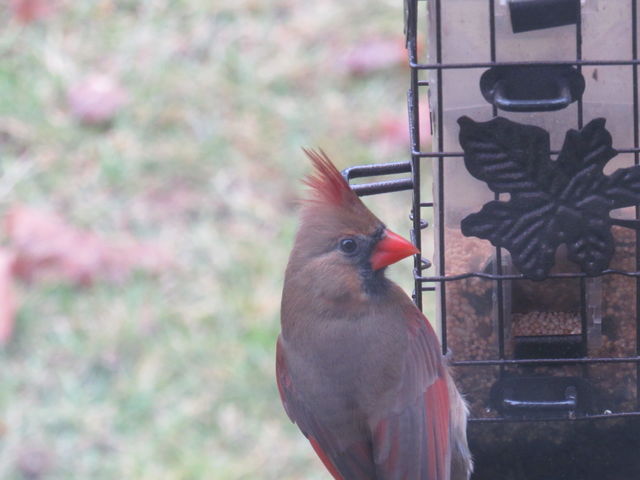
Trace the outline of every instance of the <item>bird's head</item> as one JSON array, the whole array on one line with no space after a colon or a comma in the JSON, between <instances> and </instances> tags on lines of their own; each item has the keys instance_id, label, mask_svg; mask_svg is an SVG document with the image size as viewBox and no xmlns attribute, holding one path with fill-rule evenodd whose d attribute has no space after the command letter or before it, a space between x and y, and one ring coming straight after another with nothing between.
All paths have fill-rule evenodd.
<instances>
[{"instance_id":1,"label":"bird's head","mask_svg":"<svg viewBox=\"0 0 640 480\"><path fill-rule=\"evenodd\" d=\"M385 267L418 252L417 248L408 241L390 230L371 212L351 189L346 181L323 151L304 150L314 166L314 173L304 181L310 188L309 194L302 204L301 223L291 260L297 267L335 280L336 287L345 282L353 284L358 278L366 290L373 288L383 280Z\"/></svg>"}]
</instances>

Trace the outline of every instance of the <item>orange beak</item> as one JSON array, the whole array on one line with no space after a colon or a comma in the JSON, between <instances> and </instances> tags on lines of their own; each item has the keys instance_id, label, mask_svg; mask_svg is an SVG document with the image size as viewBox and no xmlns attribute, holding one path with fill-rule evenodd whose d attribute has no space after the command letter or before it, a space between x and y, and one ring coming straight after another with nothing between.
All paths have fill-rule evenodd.
<instances>
[{"instance_id":1,"label":"orange beak","mask_svg":"<svg viewBox=\"0 0 640 480\"><path fill-rule=\"evenodd\" d=\"M419 253L419 251L412 243L395 233L389 230L385 230L382 239L376 245L373 251L370 259L372 268L374 271L385 267L411 255Z\"/></svg>"}]
</instances>

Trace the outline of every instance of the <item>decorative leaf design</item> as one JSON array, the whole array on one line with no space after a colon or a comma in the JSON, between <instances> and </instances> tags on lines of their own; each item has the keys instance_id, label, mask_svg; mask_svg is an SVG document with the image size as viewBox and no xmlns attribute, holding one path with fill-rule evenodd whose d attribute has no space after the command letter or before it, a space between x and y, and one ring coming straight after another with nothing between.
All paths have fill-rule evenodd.
<instances>
[{"instance_id":1,"label":"decorative leaf design","mask_svg":"<svg viewBox=\"0 0 640 480\"><path fill-rule=\"evenodd\" d=\"M536 191L540 189L539 171L545 167L539 163L540 158L545 158L549 151L549 136L542 128L520 125L500 117L485 123L477 123L466 116L457 120L461 127L460 141L465 151L465 164L470 173L475 177L487 183L490 189L496 192L511 192L515 193Z\"/></svg>"},{"instance_id":2,"label":"decorative leaf design","mask_svg":"<svg viewBox=\"0 0 640 480\"><path fill-rule=\"evenodd\" d=\"M549 133L538 127L521 124L499 117L486 122L476 122L467 117L462 117L457 121L460 125L460 143L464 151L465 166L473 176L485 182L493 192L510 194L509 201L490 201L481 210L464 218L461 223L462 234L489 240L493 245L507 249L511 254L515 266L526 276L533 279L545 279L552 267L558 245L567 244L568 258L579 265L588 275L597 275L607 268L614 253L614 240L611 232L612 220L609 215L610 210L640 204L640 167L636 166L618 170L609 176L604 175L603 167L616 155L609 132L605 129L605 119L595 119L580 130L569 130L557 160L550 160Z\"/></svg>"}]
</instances>

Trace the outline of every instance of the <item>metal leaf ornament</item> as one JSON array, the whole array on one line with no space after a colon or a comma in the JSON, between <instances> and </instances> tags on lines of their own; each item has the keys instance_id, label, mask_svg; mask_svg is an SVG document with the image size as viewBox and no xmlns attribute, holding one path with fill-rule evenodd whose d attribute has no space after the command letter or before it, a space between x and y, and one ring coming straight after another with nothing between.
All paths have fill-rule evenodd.
<instances>
[{"instance_id":1,"label":"metal leaf ornament","mask_svg":"<svg viewBox=\"0 0 640 480\"><path fill-rule=\"evenodd\" d=\"M499 117L486 122L476 122L466 116L457 120L461 128L459 139L463 149L466 168L476 178L485 182L494 193L509 193L509 201L492 201L485 204L480 211L464 218L461 223L462 234L488 240L494 245L508 250L517 269L527 277L540 280L546 278L554 263L555 253L559 245L566 244L569 259L578 264L587 275L597 275L608 267L615 249L611 228L614 224L635 228L637 223L610 218L610 210L640 204L640 166L619 169L609 176L603 174L603 168L617 153L612 147L611 135L605 128L605 119L595 119L580 130L569 130L557 160L550 159L549 134L543 128L521 124Z\"/></svg>"}]
</instances>

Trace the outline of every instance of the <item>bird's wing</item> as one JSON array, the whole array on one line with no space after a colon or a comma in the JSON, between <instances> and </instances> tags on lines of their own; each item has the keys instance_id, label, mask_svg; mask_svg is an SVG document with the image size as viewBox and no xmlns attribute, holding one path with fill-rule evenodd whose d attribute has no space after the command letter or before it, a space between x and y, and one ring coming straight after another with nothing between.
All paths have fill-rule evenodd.
<instances>
[{"instance_id":1,"label":"bird's wing","mask_svg":"<svg viewBox=\"0 0 640 480\"><path fill-rule=\"evenodd\" d=\"M409 300L402 310L403 317L406 321L406 332L408 339L404 352L402 377L393 394L393 401L386 403L386 410L378 413L370 426L372 431L370 438L346 446L328 430L304 404L297 393L288 368L285 350L279 339L276 359L277 381L282 401L289 417L308 438L317 454L336 480L449 480L450 462L451 455L449 437L450 411L446 368L435 333L424 316ZM392 313L379 311L380 315L387 317ZM398 315L398 310L393 308L393 314Z\"/></svg>"},{"instance_id":2,"label":"bird's wing","mask_svg":"<svg viewBox=\"0 0 640 480\"><path fill-rule=\"evenodd\" d=\"M296 423L300 429L310 442L316 453L335 480L368 480L375 478L375 474L371 448L368 442L356 443L344 448L333 434L323 426L308 408L304 404L296 393L288 367L285 352L280 340L278 338L276 358L276 369L277 383L281 399L287 414L292 422Z\"/></svg>"},{"instance_id":3,"label":"bird's wing","mask_svg":"<svg viewBox=\"0 0 640 480\"><path fill-rule=\"evenodd\" d=\"M449 418L449 398L445 367L440 350L440 346L435 333L422 313L412 304L404 309L407 322L408 347L405 354L403 376L392 408L381 415L382 419L375 426L373 434L373 451L376 468L376 478L383 480L448 480L450 468Z\"/></svg>"}]
</instances>

